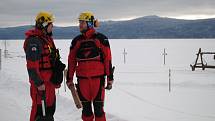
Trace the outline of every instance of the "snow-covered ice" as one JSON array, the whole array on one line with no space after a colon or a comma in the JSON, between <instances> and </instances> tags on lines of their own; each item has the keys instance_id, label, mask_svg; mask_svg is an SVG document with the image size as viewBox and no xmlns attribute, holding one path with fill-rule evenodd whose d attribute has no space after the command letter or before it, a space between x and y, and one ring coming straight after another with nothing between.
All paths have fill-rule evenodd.
<instances>
[{"instance_id":1,"label":"snow-covered ice","mask_svg":"<svg viewBox=\"0 0 215 121\"><path fill-rule=\"evenodd\" d=\"M112 39L110 40L112 51L113 63L116 67L115 74L115 80L113 88L111 91L106 91L105 106L105 110L107 114L107 121L215 121L215 69L205 69L207 70L196 69L196 71L192 71L189 65L195 61L198 48L202 47L202 51L215 51L214 47L215 43L215 39L132 39ZM31 104L27 71L25 67L25 57L22 47L23 41L17 40L9 40L7 43L8 54L6 59L2 56L2 70L0 70L0 111L1 121L25 121L29 120L29 116ZM55 114L56 121L81 121L81 110L77 110L73 103L71 95L68 90L64 91L64 84L57 92L57 110ZM67 64L67 57L71 40L56 40L56 45L60 50L63 62ZM215 61L213 55L207 55L203 57L208 64L215 65ZM167 53L166 60L166 65L163 65L163 58L162 54L165 47ZM124 65L123 54L124 47L127 53L126 58L126 62ZM170 81L171 79L171 90L169 93L169 68L171 72ZM4 41L0 40L0 49L4 50Z\"/></svg>"}]
</instances>

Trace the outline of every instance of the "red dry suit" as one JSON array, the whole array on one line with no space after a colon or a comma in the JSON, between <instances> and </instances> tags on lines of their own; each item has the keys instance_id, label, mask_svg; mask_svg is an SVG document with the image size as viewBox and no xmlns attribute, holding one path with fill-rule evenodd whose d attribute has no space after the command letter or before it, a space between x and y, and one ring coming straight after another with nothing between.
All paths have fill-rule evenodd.
<instances>
[{"instance_id":1,"label":"red dry suit","mask_svg":"<svg viewBox=\"0 0 215 121\"><path fill-rule=\"evenodd\" d=\"M82 117L83 121L93 121L95 116L95 121L106 121L105 113L103 109L104 104L105 88L104 90L105 80L106 75L107 77L107 81L111 81L113 80L113 76L111 72L112 67L111 56L111 51L108 39L106 36L100 33L96 32L94 28L90 28L87 32L80 35L79 35L72 40L70 48L70 52L68 58L68 66L67 83L69 83L73 82L73 76L75 72L76 74L78 84L76 85L79 96L83 106L82 115ZM93 113L91 104L93 103L94 109L94 113Z\"/></svg>"},{"instance_id":2,"label":"red dry suit","mask_svg":"<svg viewBox=\"0 0 215 121\"><path fill-rule=\"evenodd\" d=\"M30 93L32 100L32 106L30 118L30 121L35 121L36 117L42 115L41 106L41 100L42 92L38 91L37 87L43 84L45 84L46 103L47 109L46 114L52 117L53 117L55 110L55 103L56 99L55 92L55 88L59 87L61 85L57 86L55 85L50 82L50 79L53 73L53 67L51 59L51 49L55 49L55 45L53 41L52 37L49 36L44 34L41 30L37 29L34 29L30 30L25 33L26 37L23 48L26 54L26 64L29 76L29 80L31 85L30 88Z\"/></svg>"}]
</instances>

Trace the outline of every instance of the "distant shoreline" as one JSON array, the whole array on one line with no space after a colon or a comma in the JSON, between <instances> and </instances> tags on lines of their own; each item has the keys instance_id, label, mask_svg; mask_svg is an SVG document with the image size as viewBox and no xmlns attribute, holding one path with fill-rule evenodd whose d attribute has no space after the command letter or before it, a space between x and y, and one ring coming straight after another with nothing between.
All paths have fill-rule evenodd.
<instances>
[{"instance_id":1,"label":"distant shoreline","mask_svg":"<svg viewBox=\"0 0 215 121\"><path fill-rule=\"evenodd\" d=\"M214 39L215 37L215 18L210 19L188 20L175 19L156 16L152 16L154 17L142 17L135 19L124 21L109 21L101 22L101 26L97 29L96 30L106 35L108 38L113 39ZM24 34L27 30L32 29L32 25L27 25L25 26L12 27L4 28L0 28L0 39L22 39L26 38ZM72 39L76 36L80 34L78 26L74 26L62 27L55 26L53 30L53 34L55 39Z\"/></svg>"}]
</instances>

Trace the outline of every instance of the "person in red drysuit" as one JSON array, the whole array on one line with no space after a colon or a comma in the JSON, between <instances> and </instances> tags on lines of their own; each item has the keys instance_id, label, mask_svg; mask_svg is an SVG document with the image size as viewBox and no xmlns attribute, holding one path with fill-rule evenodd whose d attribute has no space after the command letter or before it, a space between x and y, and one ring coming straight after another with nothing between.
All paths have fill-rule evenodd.
<instances>
[{"instance_id":1,"label":"person in red drysuit","mask_svg":"<svg viewBox=\"0 0 215 121\"><path fill-rule=\"evenodd\" d=\"M23 47L26 55L26 64L29 77L30 85L30 93L32 101L32 107L30 117L30 121L41 121L43 117L42 112L42 107L41 102L43 93L45 95L46 109L46 115L47 121L54 121L54 117L53 116L55 112L56 104L56 102L55 89L60 87L60 83L54 83L52 77L54 73L54 69L56 66L57 58L59 58L59 53L55 46L54 42L52 38L52 33L53 23L54 19L52 14L48 12L40 12L36 17L36 22L35 27L36 28L29 30L25 33L26 37ZM65 65L61 63L63 66L65 69Z\"/></svg>"},{"instance_id":2,"label":"person in red drysuit","mask_svg":"<svg viewBox=\"0 0 215 121\"><path fill-rule=\"evenodd\" d=\"M113 80L113 69L112 64L111 51L108 39L104 34L95 31L95 27L98 27L98 20L95 20L94 15L90 12L82 12L79 17L79 27L81 34L77 36L72 40L70 48L70 52L68 57L68 61L67 84L70 89L74 85L73 80L73 76L75 72L76 74L78 84L76 85L77 91L83 106L82 113L82 121L93 121L95 118L95 121L106 121L105 113L103 107L104 107L105 87L106 83L106 89L110 90L112 88ZM93 103L94 113L92 110L92 105ZM107 84L105 81L106 78Z\"/></svg>"}]
</instances>

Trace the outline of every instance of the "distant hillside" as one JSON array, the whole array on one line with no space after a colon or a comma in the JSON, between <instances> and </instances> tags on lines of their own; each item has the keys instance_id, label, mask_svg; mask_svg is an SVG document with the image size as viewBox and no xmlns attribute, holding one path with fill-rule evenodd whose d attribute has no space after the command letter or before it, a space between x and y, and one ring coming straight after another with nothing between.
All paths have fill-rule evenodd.
<instances>
[{"instance_id":1,"label":"distant hillside","mask_svg":"<svg viewBox=\"0 0 215 121\"><path fill-rule=\"evenodd\" d=\"M191 20L184 20L168 18L161 17L155 16L145 16L147 17L143 17L131 20L123 21L111 21L101 22L101 25L98 31L102 32L108 36L109 38L120 39L127 39L148 38L215 38L215 19L211 19ZM18 26L20 27L0 28L0 39L23 39L24 37L24 32L30 28L32 27L30 26ZM72 27L55 27L54 30L54 38L61 39L65 39L72 38L79 33L78 27L74 26Z\"/></svg>"}]
</instances>

